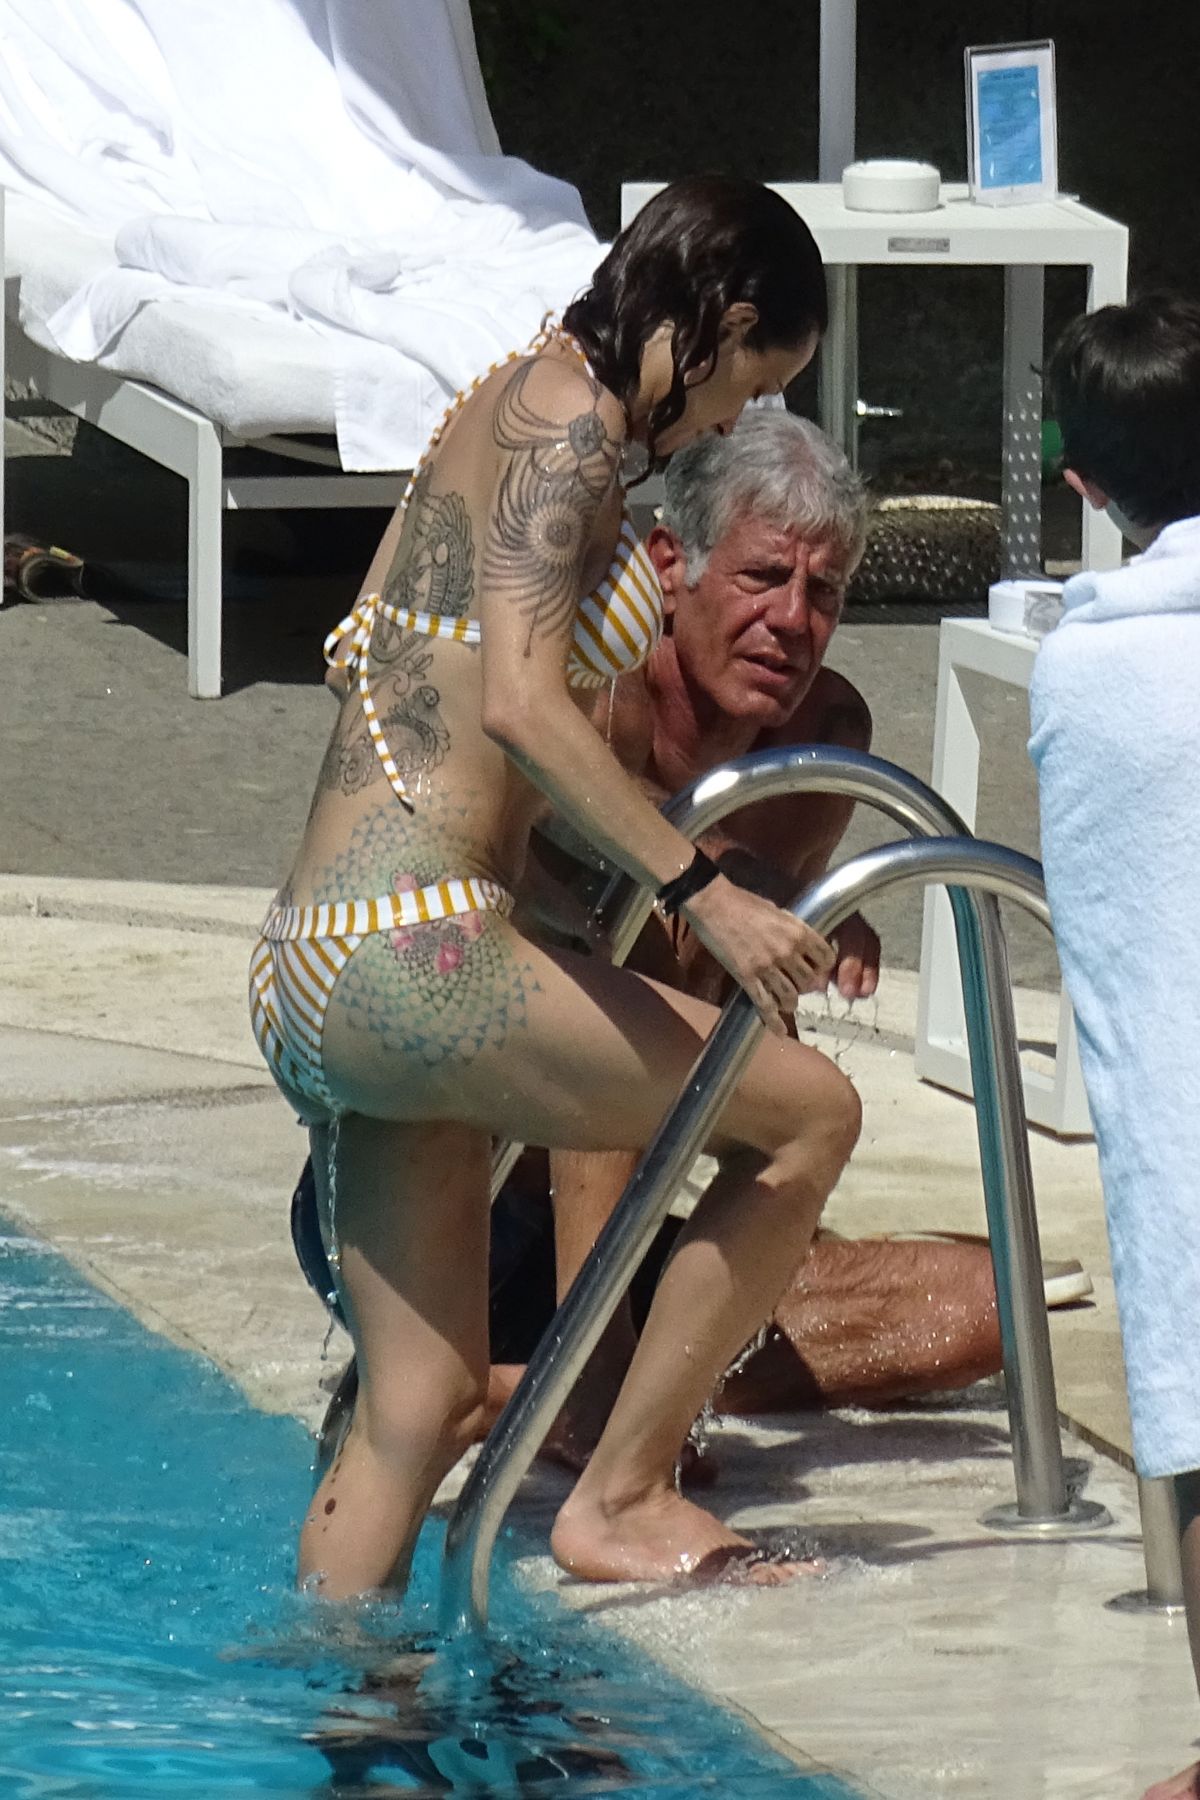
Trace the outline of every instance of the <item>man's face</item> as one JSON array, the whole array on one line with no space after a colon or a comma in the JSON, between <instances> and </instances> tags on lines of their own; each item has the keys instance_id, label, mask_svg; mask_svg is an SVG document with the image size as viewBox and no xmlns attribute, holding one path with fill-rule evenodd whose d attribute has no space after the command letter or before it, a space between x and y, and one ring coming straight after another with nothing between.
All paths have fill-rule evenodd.
<instances>
[{"instance_id":1,"label":"man's face","mask_svg":"<svg viewBox=\"0 0 1200 1800\"><path fill-rule=\"evenodd\" d=\"M688 585L681 548L669 532L663 554L655 557L671 612L675 651L684 679L722 713L770 728L785 724L806 693L817 672L839 618L849 574L845 552L831 537L803 538L792 528L782 529L750 514L736 518L713 550L704 573L693 587Z\"/></svg>"}]
</instances>

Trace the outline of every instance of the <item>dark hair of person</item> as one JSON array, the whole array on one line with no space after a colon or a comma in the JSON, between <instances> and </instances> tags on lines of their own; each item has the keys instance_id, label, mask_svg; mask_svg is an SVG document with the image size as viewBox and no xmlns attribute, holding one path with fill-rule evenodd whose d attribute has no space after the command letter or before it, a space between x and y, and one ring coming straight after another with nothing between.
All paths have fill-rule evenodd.
<instances>
[{"instance_id":1,"label":"dark hair of person","mask_svg":"<svg viewBox=\"0 0 1200 1800\"><path fill-rule=\"evenodd\" d=\"M1056 343L1047 368L1048 403L1062 433L1065 466L1103 490L1137 527L1158 526L1200 513L1200 304L1169 293L1148 293L1125 305L1111 305L1072 321Z\"/></svg>"},{"instance_id":2,"label":"dark hair of person","mask_svg":"<svg viewBox=\"0 0 1200 1800\"><path fill-rule=\"evenodd\" d=\"M585 292L563 314L564 327L579 340L601 382L627 406L637 392L643 348L660 324L672 322L673 379L669 391L652 411L648 423L649 452L653 458L655 439L682 416L686 401L685 376L699 370L709 375L716 361L725 311L739 301L753 304L759 317L745 339L747 348L760 351L798 346L829 323L825 279L819 250L805 222L781 197L756 182L708 173L677 181L655 195L616 239Z\"/></svg>"}]
</instances>

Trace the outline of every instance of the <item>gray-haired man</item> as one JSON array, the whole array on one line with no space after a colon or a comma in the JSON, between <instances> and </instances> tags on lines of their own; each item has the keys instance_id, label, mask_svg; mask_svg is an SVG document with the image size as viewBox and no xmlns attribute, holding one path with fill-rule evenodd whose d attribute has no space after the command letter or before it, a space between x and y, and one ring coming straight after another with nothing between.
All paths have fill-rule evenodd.
<instances>
[{"instance_id":1,"label":"gray-haired man","mask_svg":"<svg viewBox=\"0 0 1200 1800\"><path fill-rule=\"evenodd\" d=\"M753 410L725 436L710 435L676 454L668 468L662 518L645 539L664 591L667 631L646 665L599 697L594 720L622 761L660 801L728 759L768 747L820 743L867 750L872 718L860 693L822 663L865 541L866 505L863 487L838 449L812 423L779 410ZM989 1257L979 1246L818 1241L776 1314L776 1340L724 1390L731 1407L875 1399L965 1383L999 1368L1000 1353ZM853 803L838 797L791 795L733 814L701 841L730 877L784 902L823 872L848 823ZM624 1188L636 1159L624 1153L551 1156L557 1286L563 1295ZM585 1458L607 1415L635 1342L632 1314L624 1307L613 1321L555 1434L554 1448L568 1462ZM712 1000L724 997L725 973L687 930L674 939L652 918L631 960L642 972ZM879 941L857 914L835 931L837 988L847 1000L872 995L878 979ZM553 817L543 826L542 864L577 896L593 899L601 880L590 847L570 840ZM503 1399L517 1370L494 1370L493 1398ZM546 1172L530 1161L523 1176L545 1192ZM925 1329L936 1310L937 1333Z\"/></svg>"},{"instance_id":2,"label":"gray-haired man","mask_svg":"<svg viewBox=\"0 0 1200 1800\"><path fill-rule=\"evenodd\" d=\"M647 545L663 586L668 629L646 667L618 689L613 746L635 767L643 751L642 778L666 796L721 762L757 749L821 742L866 750L872 735L868 705L851 683L822 665L867 534L864 488L836 447L812 423L778 410L747 413L731 435L703 439L676 458L668 472L662 522L651 531ZM836 797L789 796L731 817L706 843L731 876L786 901L824 869L848 822L853 803ZM857 916L838 932L837 986L848 1000L875 990L880 945Z\"/></svg>"}]
</instances>

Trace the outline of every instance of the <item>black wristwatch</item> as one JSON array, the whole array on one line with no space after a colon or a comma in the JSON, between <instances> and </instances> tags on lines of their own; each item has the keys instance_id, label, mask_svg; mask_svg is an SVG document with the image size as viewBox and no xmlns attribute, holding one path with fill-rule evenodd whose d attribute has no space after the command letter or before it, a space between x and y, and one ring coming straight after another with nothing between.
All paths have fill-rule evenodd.
<instances>
[{"instance_id":1,"label":"black wristwatch","mask_svg":"<svg viewBox=\"0 0 1200 1800\"><path fill-rule=\"evenodd\" d=\"M673 915L679 912L683 905L714 880L721 872L717 864L702 850L697 847L691 862L680 874L663 884L657 891L656 900L666 914Z\"/></svg>"}]
</instances>

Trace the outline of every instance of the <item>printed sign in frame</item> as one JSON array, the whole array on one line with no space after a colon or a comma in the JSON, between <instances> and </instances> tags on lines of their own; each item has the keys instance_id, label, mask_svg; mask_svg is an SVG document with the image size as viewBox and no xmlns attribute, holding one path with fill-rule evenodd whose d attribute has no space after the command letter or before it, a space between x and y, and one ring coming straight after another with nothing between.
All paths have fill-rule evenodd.
<instances>
[{"instance_id":1,"label":"printed sign in frame","mask_svg":"<svg viewBox=\"0 0 1200 1800\"><path fill-rule=\"evenodd\" d=\"M1051 200L1057 196L1057 141L1054 45L1050 39L1030 43L969 47L965 51L970 186L974 200L995 205Z\"/></svg>"}]
</instances>

